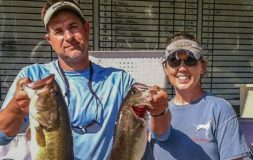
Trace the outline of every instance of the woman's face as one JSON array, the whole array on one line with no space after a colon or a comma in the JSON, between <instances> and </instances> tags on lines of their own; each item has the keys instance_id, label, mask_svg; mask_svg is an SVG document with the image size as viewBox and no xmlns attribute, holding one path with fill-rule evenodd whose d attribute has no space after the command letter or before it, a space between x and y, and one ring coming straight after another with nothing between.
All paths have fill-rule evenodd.
<instances>
[{"instance_id":1,"label":"woman's face","mask_svg":"<svg viewBox=\"0 0 253 160\"><path fill-rule=\"evenodd\" d=\"M171 59L171 60L169 64L168 61L164 64L164 70L170 82L176 90L177 91L193 91L201 88L200 82L200 78L201 76L205 71L205 66L204 62L200 60L196 60L193 58L189 58L189 56L186 52L182 50L177 53L177 58L182 61L181 62L181 63L174 58Z\"/></svg>"}]
</instances>

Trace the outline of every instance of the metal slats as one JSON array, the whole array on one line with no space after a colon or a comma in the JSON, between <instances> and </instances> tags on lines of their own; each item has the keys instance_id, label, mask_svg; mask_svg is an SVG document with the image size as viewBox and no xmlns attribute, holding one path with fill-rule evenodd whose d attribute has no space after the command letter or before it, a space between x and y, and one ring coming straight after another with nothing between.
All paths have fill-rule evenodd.
<instances>
[{"instance_id":1,"label":"metal slats","mask_svg":"<svg viewBox=\"0 0 253 160\"><path fill-rule=\"evenodd\" d=\"M252 36L253 14L252 9L253 5L252 1L237 1L225 0L221 1L215 0L203 0L203 13L202 42L210 54L209 58L212 62L209 66L209 77L202 82L210 84L206 86L206 89L212 92L213 94L221 96L230 101L234 107L237 112L240 104L239 88L234 85L239 84L252 83L253 74L252 65L253 56L252 51Z\"/></svg>"}]
</instances>

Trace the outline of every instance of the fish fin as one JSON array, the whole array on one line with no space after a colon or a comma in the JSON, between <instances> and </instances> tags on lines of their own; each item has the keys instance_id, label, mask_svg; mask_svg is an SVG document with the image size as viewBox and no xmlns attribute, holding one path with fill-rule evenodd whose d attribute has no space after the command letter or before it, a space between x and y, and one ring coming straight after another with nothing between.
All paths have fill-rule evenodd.
<instances>
[{"instance_id":1,"label":"fish fin","mask_svg":"<svg viewBox=\"0 0 253 160\"><path fill-rule=\"evenodd\" d=\"M31 140L31 130L30 125L26 130L25 135L26 138L28 142L29 141Z\"/></svg>"},{"instance_id":2,"label":"fish fin","mask_svg":"<svg viewBox=\"0 0 253 160\"><path fill-rule=\"evenodd\" d=\"M36 131L36 140L38 145L42 147L45 147L46 144L45 137L43 130L41 127L35 127Z\"/></svg>"}]
</instances>

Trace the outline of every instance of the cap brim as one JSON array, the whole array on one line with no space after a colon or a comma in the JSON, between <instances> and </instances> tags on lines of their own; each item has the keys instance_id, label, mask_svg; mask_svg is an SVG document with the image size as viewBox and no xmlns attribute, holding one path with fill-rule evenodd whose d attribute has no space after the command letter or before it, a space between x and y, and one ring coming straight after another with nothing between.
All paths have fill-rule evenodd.
<instances>
[{"instance_id":1,"label":"cap brim","mask_svg":"<svg viewBox=\"0 0 253 160\"><path fill-rule=\"evenodd\" d=\"M49 8L46 12L44 18L44 24L46 29L47 27L47 26L50 20L55 14L56 13L61 10L66 9L72 10L72 11L76 12L79 16L83 18L83 15L81 10L76 4L69 2L58 2L56 3Z\"/></svg>"}]
</instances>

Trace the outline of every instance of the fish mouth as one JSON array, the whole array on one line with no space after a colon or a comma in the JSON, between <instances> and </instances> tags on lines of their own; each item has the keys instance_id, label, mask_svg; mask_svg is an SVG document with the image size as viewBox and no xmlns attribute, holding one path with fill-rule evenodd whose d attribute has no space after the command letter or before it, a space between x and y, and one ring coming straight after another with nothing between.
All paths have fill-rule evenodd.
<instances>
[{"instance_id":1,"label":"fish mouth","mask_svg":"<svg viewBox=\"0 0 253 160\"><path fill-rule=\"evenodd\" d=\"M33 82L29 83L25 85L26 87L34 89L38 89L43 87L48 84L49 84L53 81L54 77L54 74L52 74L43 79Z\"/></svg>"},{"instance_id":2,"label":"fish mouth","mask_svg":"<svg viewBox=\"0 0 253 160\"><path fill-rule=\"evenodd\" d=\"M144 118L147 110L147 106L132 106L132 108L134 112L136 115L137 116L140 118Z\"/></svg>"}]
</instances>

